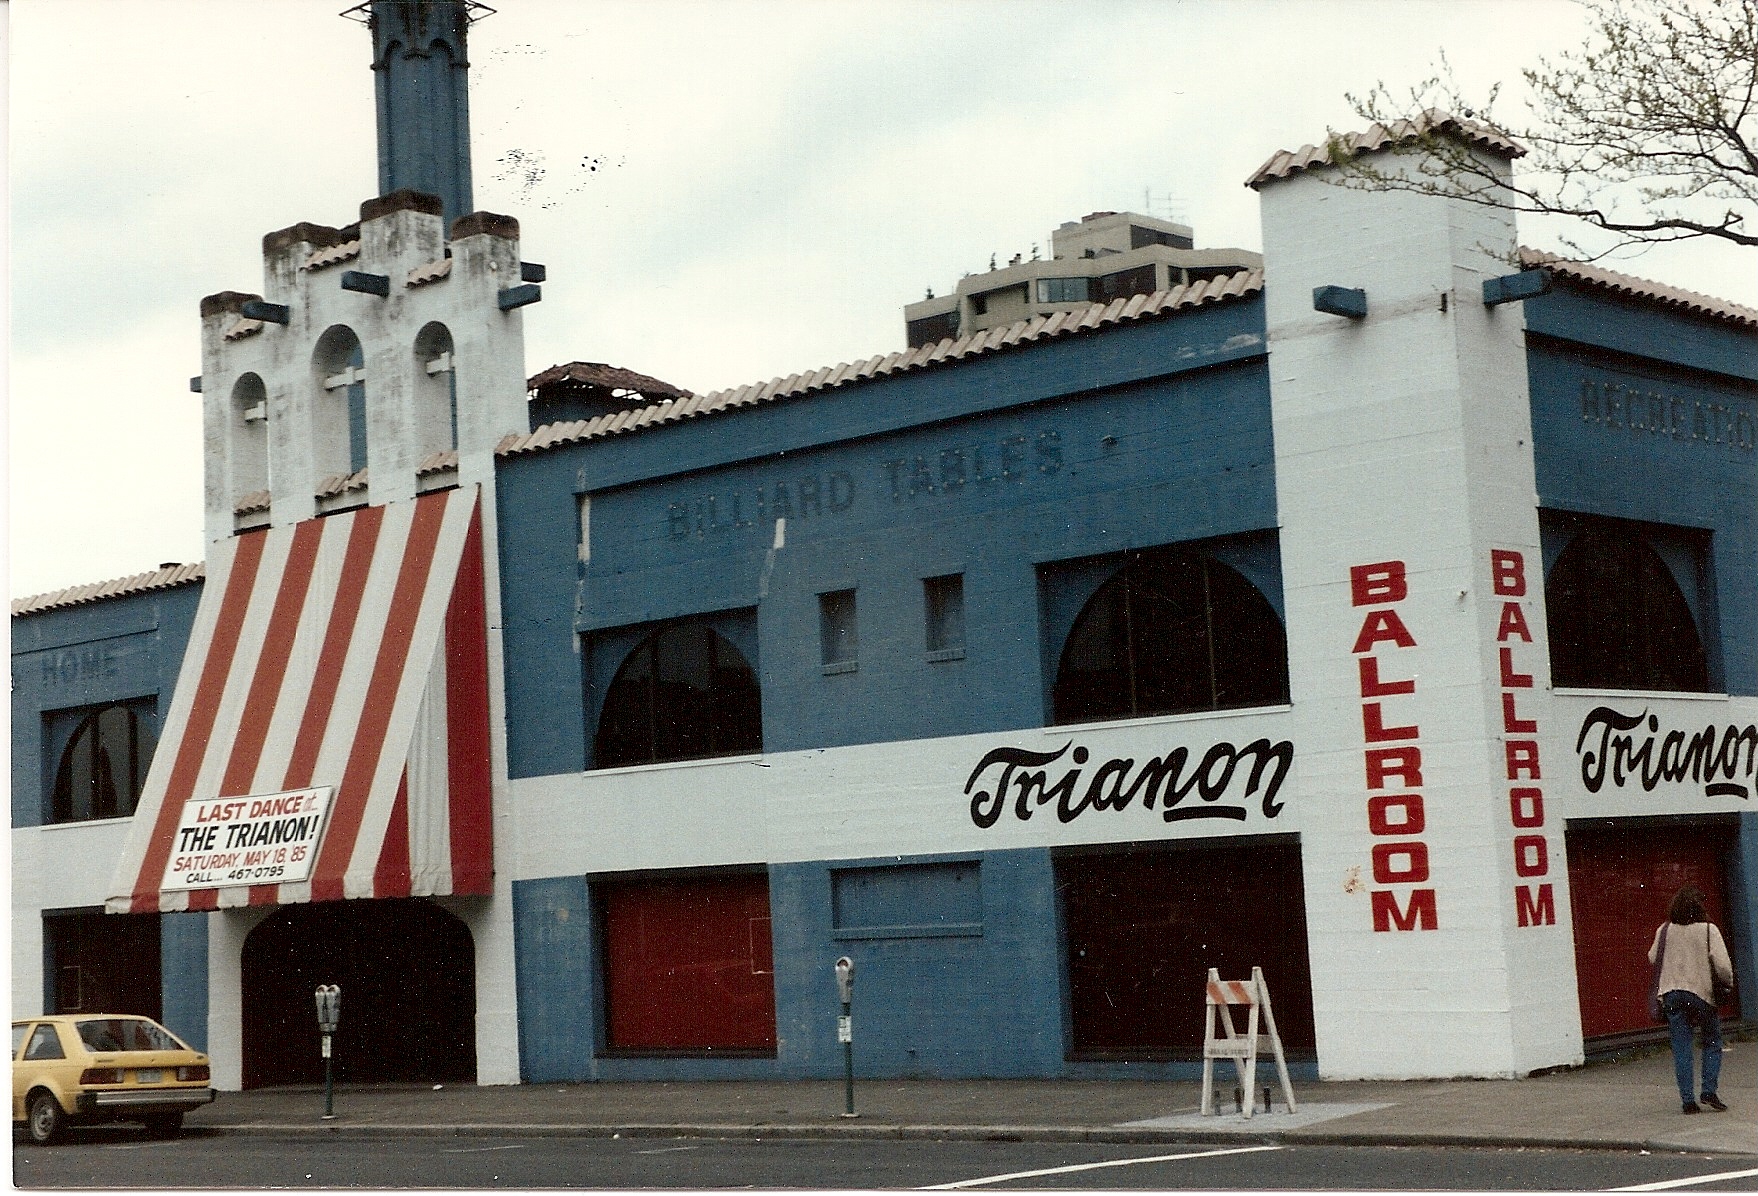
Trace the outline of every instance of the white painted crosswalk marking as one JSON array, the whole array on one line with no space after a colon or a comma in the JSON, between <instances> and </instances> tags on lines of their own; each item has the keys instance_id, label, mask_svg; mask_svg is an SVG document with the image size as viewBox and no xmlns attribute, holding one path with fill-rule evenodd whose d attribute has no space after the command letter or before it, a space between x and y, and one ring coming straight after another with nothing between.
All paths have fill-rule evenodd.
<instances>
[{"instance_id":1,"label":"white painted crosswalk marking","mask_svg":"<svg viewBox=\"0 0 1758 1196\"><path fill-rule=\"evenodd\" d=\"M1758 1168L1737 1171L1723 1172L1609 1189L1613 1192L1648 1192L1684 1188L1699 1184L1758 1176Z\"/></svg>"},{"instance_id":2,"label":"white painted crosswalk marking","mask_svg":"<svg viewBox=\"0 0 1758 1196\"><path fill-rule=\"evenodd\" d=\"M956 1190L1024 1179L1135 1165L1279 1150L1284 1148L1275 1144L1249 1147L1212 1150L1177 1154L1123 1159L1003 1174L925 1187L918 1190Z\"/></svg>"}]
</instances>

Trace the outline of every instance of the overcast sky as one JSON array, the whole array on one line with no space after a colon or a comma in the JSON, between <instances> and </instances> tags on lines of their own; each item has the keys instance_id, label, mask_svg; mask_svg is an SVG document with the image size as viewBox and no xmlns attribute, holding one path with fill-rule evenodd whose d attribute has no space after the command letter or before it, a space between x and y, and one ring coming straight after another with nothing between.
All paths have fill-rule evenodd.
<instances>
[{"instance_id":1,"label":"overcast sky","mask_svg":"<svg viewBox=\"0 0 1758 1196\"><path fill-rule=\"evenodd\" d=\"M1194 225L1198 246L1260 247L1257 201L1242 182L1269 154L1359 126L1344 97L1382 80L1401 89L1431 73L1442 49L1469 90L1504 83L1500 114L1522 115L1519 68L1583 38L1582 13L1570 0L850 0L492 0L499 11L471 29L475 204L521 220L523 256L549 267L542 303L525 311L527 373L576 358L622 365L703 392L902 348L902 305L1048 240L1054 226L1100 208L1146 210ZM302 221L342 226L377 189L369 34L336 12L353 0L10 0L10 592L14 597L203 558L200 406L187 381L200 371L197 301L220 290L261 291L261 234ZM1704 244L1611 263L1617 269L1758 305L1751 255ZM1527 244L1550 245L1543 228L1521 228Z\"/></svg>"}]
</instances>

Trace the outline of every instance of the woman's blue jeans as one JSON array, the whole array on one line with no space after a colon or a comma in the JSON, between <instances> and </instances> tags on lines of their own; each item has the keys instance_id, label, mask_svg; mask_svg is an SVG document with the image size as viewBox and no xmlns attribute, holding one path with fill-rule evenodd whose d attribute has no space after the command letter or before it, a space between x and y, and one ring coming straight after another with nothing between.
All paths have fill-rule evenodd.
<instances>
[{"instance_id":1,"label":"woman's blue jeans","mask_svg":"<svg viewBox=\"0 0 1758 1196\"><path fill-rule=\"evenodd\" d=\"M1669 1025L1677 1083L1682 1103L1692 1103L1697 1099L1693 1084L1693 1030L1699 1028L1702 1032L1702 1093L1716 1093L1721 1062L1722 1042L1719 1014L1715 1008L1692 992L1673 989L1662 996L1662 1005Z\"/></svg>"}]
</instances>

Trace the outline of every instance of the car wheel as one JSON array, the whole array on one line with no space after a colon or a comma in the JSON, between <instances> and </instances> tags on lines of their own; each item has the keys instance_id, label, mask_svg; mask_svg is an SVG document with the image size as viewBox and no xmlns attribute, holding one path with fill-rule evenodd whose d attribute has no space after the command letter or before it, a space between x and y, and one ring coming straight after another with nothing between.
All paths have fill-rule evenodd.
<instances>
[{"instance_id":1,"label":"car wheel","mask_svg":"<svg viewBox=\"0 0 1758 1196\"><path fill-rule=\"evenodd\" d=\"M143 1119L148 1137L167 1139L175 1138L181 1133L183 1121L183 1112L164 1114L157 1114Z\"/></svg>"},{"instance_id":2,"label":"car wheel","mask_svg":"<svg viewBox=\"0 0 1758 1196\"><path fill-rule=\"evenodd\" d=\"M30 1138L36 1144L51 1144L60 1137L65 1124L65 1116L59 1103L51 1093L38 1090L29 1101L27 1125Z\"/></svg>"}]
</instances>

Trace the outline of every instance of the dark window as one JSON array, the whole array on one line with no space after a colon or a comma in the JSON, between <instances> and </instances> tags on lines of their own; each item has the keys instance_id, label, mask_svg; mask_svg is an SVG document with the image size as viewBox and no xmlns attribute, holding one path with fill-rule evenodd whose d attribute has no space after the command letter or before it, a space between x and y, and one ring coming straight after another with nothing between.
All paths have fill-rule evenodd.
<instances>
[{"instance_id":1,"label":"dark window","mask_svg":"<svg viewBox=\"0 0 1758 1196\"><path fill-rule=\"evenodd\" d=\"M826 671L850 671L856 666L858 659L858 631L856 617L856 591L850 589L821 594L819 598L820 612L821 660Z\"/></svg>"},{"instance_id":2,"label":"dark window","mask_svg":"<svg viewBox=\"0 0 1758 1196\"><path fill-rule=\"evenodd\" d=\"M955 310L906 322L907 347L916 348L957 337L959 329L959 312Z\"/></svg>"},{"instance_id":3,"label":"dark window","mask_svg":"<svg viewBox=\"0 0 1758 1196\"><path fill-rule=\"evenodd\" d=\"M51 822L67 822L120 817L132 814L141 791L156 741L154 719L145 704L112 705L86 714L77 725L58 763L52 795Z\"/></svg>"},{"instance_id":4,"label":"dark window","mask_svg":"<svg viewBox=\"0 0 1758 1196\"><path fill-rule=\"evenodd\" d=\"M924 579L925 623L925 646L931 660L957 659L963 657L965 642L962 573Z\"/></svg>"},{"instance_id":5,"label":"dark window","mask_svg":"<svg viewBox=\"0 0 1758 1196\"><path fill-rule=\"evenodd\" d=\"M1082 277L1039 278L1036 284L1037 302L1045 303L1086 302L1089 298L1089 279Z\"/></svg>"},{"instance_id":6,"label":"dark window","mask_svg":"<svg viewBox=\"0 0 1758 1196\"><path fill-rule=\"evenodd\" d=\"M1268 705L1287 703L1289 694L1285 632L1277 613L1259 590L1228 565L1206 555L1172 548L1130 553L1123 567L1092 596L1075 620L1062 651L1055 684L1053 722L1064 723Z\"/></svg>"},{"instance_id":7,"label":"dark window","mask_svg":"<svg viewBox=\"0 0 1758 1196\"><path fill-rule=\"evenodd\" d=\"M162 976L160 915L156 914L111 915L100 911L60 911L43 915L42 921L45 951L45 1010L60 1013L122 1010L157 1019L162 1013Z\"/></svg>"},{"instance_id":8,"label":"dark window","mask_svg":"<svg viewBox=\"0 0 1758 1196\"><path fill-rule=\"evenodd\" d=\"M152 1021L141 1018L93 1018L80 1020L76 1026L79 1037L89 1051L100 1053L114 1051L171 1051L188 1050L186 1046Z\"/></svg>"},{"instance_id":9,"label":"dark window","mask_svg":"<svg viewBox=\"0 0 1758 1196\"><path fill-rule=\"evenodd\" d=\"M1710 690L1709 666L1702 638L1680 585L1644 531L1634 524L1602 519L1579 530L1559 552L1546 578L1545 595L1553 684L1565 687L1701 692Z\"/></svg>"},{"instance_id":10,"label":"dark window","mask_svg":"<svg viewBox=\"0 0 1758 1196\"><path fill-rule=\"evenodd\" d=\"M1194 244L1191 238L1132 224L1130 228L1132 250L1149 245L1162 245L1179 249L1192 249Z\"/></svg>"},{"instance_id":11,"label":"dark window","mask_svg":"<svg viewBox=\"0 0 1758 1196\"><path fill-rule=\"evenodd\" d=\"M1096 301L1107 303L1122 297L1151 293L1156 289L1155 266L1149 264L1101 276L1094 280L1095 290L1093 297Z\"/></svg>"},{"instance_id":12,"label":"dark window","mask_svg":"<svg viewBox=\"0 0 1758 1196\"><path fill-rule=\"evenodd\" d=\"M1242 265L1237 266L1229 265L1227 266L1195 267L1184 270L1186 281L1191 284L1208 281L1217 278L1229 277L1247 268Z\"/></svg>"},{"instance_id":13,"label":"dark window","mask_svg":"<svg viewBox=\"0 0 1758 1196\"><path fill-rule=\"evenodd\" d=\"M26 1061L61 1059L66 1057L57 1027L49 1023L38 1024L23 1057Z\"/></svg>"},{"instance_id":14,"label":"dark window","mask_svg":"<svg viewBox=\"0 0 1758 1196\"><path fill-rule=\"evenodd\" d=\"M670 626L647 637L628 655L605 694L595 745L595 767L603 768L758 752L761 748L761 719L759 685L753 669L735 646L710 627L695 623Z\"/></svg>"},{"instance_id":15,"label":"dark window","mask_svg":"<svg viewBox=\"0 0 1758 1196\"><path fill-rule=\"evenodd\" d=\"M1284 1049L1308 1057L1316 1047L1300 846L1290 842L1258 840L1250 846L1184 844L1172 849L1057 853L1054 870L1065 938L1069 1043L1074 1059L1200 1058L1206 971L1213 966L1223 979L1248 979L1254 966L1263 967Z\"/></svg>"}]
</instances>

